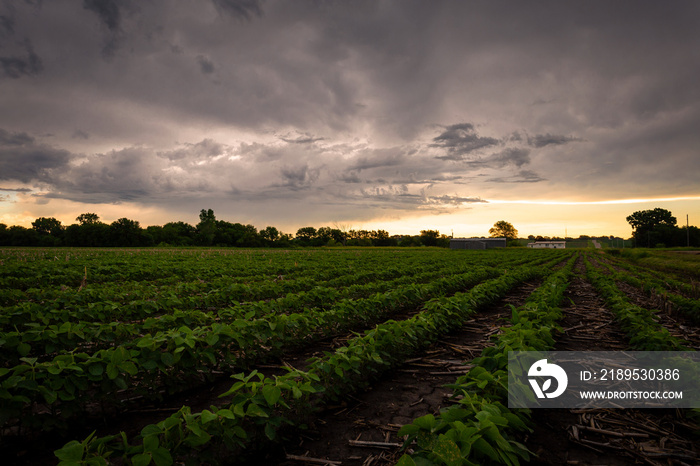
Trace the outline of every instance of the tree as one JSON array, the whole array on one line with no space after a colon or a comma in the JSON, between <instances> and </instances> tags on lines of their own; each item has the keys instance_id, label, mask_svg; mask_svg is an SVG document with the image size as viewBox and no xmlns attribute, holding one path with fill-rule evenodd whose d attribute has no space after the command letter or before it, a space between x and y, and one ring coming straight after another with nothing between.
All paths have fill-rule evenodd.
<instances>
[{"instance_id":1,"label":"tree","mask_svg":"<svg viewBox=\"0 0 700 466\"><path fill-rule=\"evenodd\" d=\"M426 246L436 246L438 238L439 238L440 234L438 230L421 230L420 233L421 242Z\"/></svg>"},{"instance_id":2,"label":"tree","mask_svg":"<svg viewBox=\"0 0 700 466\"><path fill-rule=\"evenodd\" d=\"M197 232L195 227L187 223L180 221L176 222L169 222L163 226L163 240L167 243L173 245L192 245L195 239Z\"/></svg>"},{"instance_id":3,"label":"tree","mask_svg":"<svg viewBox=\"0 0 700 466\"><path fill-rule=\"evenodd\" d=\"M86 213L79 215L76 219L76 221L78 221L80 225L88 225L95 224L99 221L99 217L97 214L93 213Z\"/></svg>"},{"instance_id":4,"label":"tree","mask_svg":"<svg viewBox=\"0 0 700 466\"><path fill-rule=\"evenodd\" d=\"M213 242L217 232L217 225L216 218L212 209L207 209L209 210L202 209L199 215L200 221L196 227L197 231L197 236L199 244L207 245L211 245Z\"/></svg>"},{"instance_id":5,"label":"tree","mask_svg":"<svg viewBox=\"0 0 700 466\"><path fill-rule=\"evenodd\" d=\"M315 227L308 226L310 227L303 227L297 230L295 239L300 243L305 246L310 245L312 240L315 238L317 233Z\"/></svg>"},{"instance_id":6,"label":"tree","mask_svg":"<svg viewBox=\"0 0 700 466\"><path fill-rule=\"evenodd\" d=\"M670 211L660 208L656 208L651 210L637 211L625 218L632 227L636 246L644 246L651 247L660 244L672 245L674 241L677 220Z\"/></svg>"},{"instance_id":7,"label":"tree","mask_svg":"<svg viewBox=\"0 0 700 466\"><path fill-rule=\"evenodd\" d=\"M110 235L112 240L112 244L116 246L142 246L147 244L147 238L143 233L143 231L138 221L127 219L129 218L121 218L110 224Z\"/></svg>"},{"instance_id":8,"label":"tree","mask_svg":"<svg viewBox=\"0 0 700 466\"><path fill-rule=\"evenodd\" d=\"M508 240L514 240L518 238L518 232L511 223L502 220L495 223L493 227L489 230L490 238L500 238L504 237Z\"/></svg>"}]
</instances>

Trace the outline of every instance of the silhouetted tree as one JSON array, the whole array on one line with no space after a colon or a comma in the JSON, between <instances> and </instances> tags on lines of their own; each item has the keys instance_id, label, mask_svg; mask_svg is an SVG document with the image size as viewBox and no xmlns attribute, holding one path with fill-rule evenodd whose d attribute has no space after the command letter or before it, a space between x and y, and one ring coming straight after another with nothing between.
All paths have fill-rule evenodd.
<instances>
[{"instance_id":1,"label":"silhouetted tree","mask_svg":"<svg viewBox=\"0 0 700 466\"><path fill-rule=\"evenodd\" d=\"M490 237L495 238L502 238L504 237L508 240L516 240L518 237L518 232L511 223L503 220L496 222L493 227L489 231Z\"/></svg>"},{"instance_id":2,"label":"silhouetted tree","mask_svg":"<svg viewBox=\"0 0 700 466\"><path fill-rule=\"evenodd\" d=\"M198 244L211 246L217 233L217 226L215 214L212 209L207 209L209 210L202 209L199 215L200 221L196 227Z\"/></svg>"},{"instance_id":3,"label":"silhouetted tree","mask_svg":"<svg viewBox=\"0 0 700 466\"><path fill-rule=\"evenodd\" d=\"M440 235L438 230L421 230L420 233L421 243L426 246L436 246L438 239Z\"/></svg>"},{"instance_id":4,"label":"silhouetted tree","mask_svg":"<svg viewBox=\"0 0 700 466\"><path fill-rule=\"evenodd\" d=\"M632 227L636 246L641 246L652 247L658 244L663 244L670 247L674 242L674 238L677 228L676 226L677 220L670 211L660 208L656 208L651 210L637 211L625 218Z\"/></svg>"}]
</instances>

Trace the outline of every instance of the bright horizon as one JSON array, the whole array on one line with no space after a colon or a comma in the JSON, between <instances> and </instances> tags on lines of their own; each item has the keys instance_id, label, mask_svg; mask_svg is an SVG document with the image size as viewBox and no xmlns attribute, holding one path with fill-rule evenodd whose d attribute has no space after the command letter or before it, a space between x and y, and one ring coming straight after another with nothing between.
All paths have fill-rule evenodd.
<instances>
[{"instance_id":1,"label":"bright horizon","mask_svg":"<svg viewBox=\"0 0 700 466\"><path fill-rule=\"evenodd\" d=\"M346 225L353 229L383 229L393 234L417 234L424 228L458 236L485 236L496 221L506 220L523 236L631 236L626 219L632 212L660 207L671 211L680 225L700 223L700 131L700 98L697 92L700 5L692 1L665 5L653 1L508 3L490 2L341 2L229 0L152 2L132 4L66 1L0 4L0 222L28 227L38 217L55 217L68 226L80 213L95 212L106 224L125 216L145 226L181 221L196 225L200 209L213 209L218 219L295 233L300 227Z\"/></svg>"}]
</instances>

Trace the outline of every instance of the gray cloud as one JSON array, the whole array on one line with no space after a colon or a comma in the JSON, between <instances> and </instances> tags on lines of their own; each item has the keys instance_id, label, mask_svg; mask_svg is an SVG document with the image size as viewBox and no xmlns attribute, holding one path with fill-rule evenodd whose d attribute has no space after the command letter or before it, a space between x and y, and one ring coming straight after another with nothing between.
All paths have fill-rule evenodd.
<instances>
[{"instance_id":1,"label":"gray cloud","mask_svg":"<svg viewBox=\"0 0 700 466\"><path fill-rule=\"evenodd\" d=\"M288 136L284 137L280 137L280 141L281 140L288 143L301 144L313 144L313 143L325 140L325 138L321 137L314 137L307 133L308 134L298 135L295 137Z\"/></svg>"},{"instance_id":2,"label":"gray cloud","mask_svg":"<svg viewBox=\"0 0 700 466\"><path fill-rule=\"evenodd\" d=\"M697 193L700 99L697 83L700 5L693 1L667 5L649 1L575 3L544 0L533 5L492 2L351 2L216 0L209 2L174 1L86 0L82 2L2 2L0 9L0 136L0 179L42 184L49 196L87 202L133 202L170 209L198 208L203 200L235 212L270 212L291 218L302 215L331 216L338 212L365 218L395 208L443 209L454 199L517 195L526 190L543 197L562 194L608 196L614 193Z\"/></svg>"},{"instance_id":3,"label":"gray cloud","mask_svg":"<svg viewBox=\"0 0 700 466\"><path fill-rule=\"evenodd\" d=\"M196 162L226 154L229 150L225 145L208 138L196 143L184 143L179 148L167 151L158 152L158 156L166 158L172 161L177 160L184 160L187 162Z\"/></svg>"},{"instance_id":4,"label":"gray cloud","mask_svg":"<svg viewBox=\"0 0 700 466\"><path fill-rule=\"evenodd\" d=\"M495 177L488 180L489 182L498 183L536 183L545 181L547 180L534 172L529 170L521 170L516 174L511 176L505 177Z\"/></svg>"},{"instance_id":5,"label":"gray cloud","mask_svg":"<svg viewBox=\"0 0 700 466\"><path fill-rule=\"evenodd\" d=\"M110 31L114 32L119 30L121 21L120 3L116 0L83 0L83 7L88 10L96 14L101 21Z\"/></svg>"},{"instance_id":6,"label":"gray cloud","mask_svg":"<svg viewBox=\"0 0 700 466\"><path fill-rule=\"evenodd\" d=\"M79 129L76 129L71 137L74 139L79 139L88 140L90 137L89 133L86 132Z\"/></svg>"},{"instance_id":7,"label":"gray cloud","mask_svg":"<svg viewBox=\"0 0 700 466\"><path fill-rule=\"evenodd\" d=\"M45 181L50 178L50 174L52 170L64 168L72 159L72 155L67 151L54 148L45 144L38 143L35 138L25 133L12 133L0 128L0 180L12 180L27 183L34 181Z\"/></svg>"},{"instance_id":8,"label":"gray cloud","mask_svg":"<svg viewBox=\"0 0 700 466\"><path fill-rule=\"evenodd\" d=\"M208 58L202 55L197 56L197 61L200 67L201 72L206 75L214 73L215 69L214 63Z\"/></svg>"},{"instance_id":9,"label":"gray cloud","mask_svg":"<svg viewBox=\"0 0 700 466\"><path fill-rule=\"evenodd\" d=\"M501 167L512 164L519 168L526 164L530 163L530 152L528 149L518 148L508 148L498 153L494 154L485 160L485 163L491 166Z\"/></svg>"},{"instance_id":10,"label":"gray cloud","mask_svg":"<svg viewBox=\"0 0 700 466\"><path fill-rule=\"evenodd\" d=\"M212 0L213 4L215 5L219 12L225 15L245 19L249 19L253 16L262 16L263 11L259 1L255 0Z\"/></svg>"},{"instance_id":11,"label":"gray cloud","mask_svg":"<svg viewBox=\"0 0 700 466\"><path fill-rule=\"evenodd\" d=\"M106 27L107 31L104 38L104 44L102 49L102 53L105 58L109 59L113 57L123 41L125 33L122 28L122 24L123 8L131 8L130 0L83 0L83 8L95 14L98 18L102 25Z\"/></svg>"},{"instance_id":12,"label":"gray cloud","mask_svg":"<svg viewBox=\"0 0 700 466\"><path fill-rule=\"evenodd\" d=\"M305 164L304 165L293 167L286 167L281 169L280 173L284 182L284 186L291 188L295 190L309 187L312 184L319 178L320 170L317 168L311 168Z\"/></svg>"},{"instance_id":13,"label":"gray cloud","mask_svg":"<svg viewBox=\"0 0 700 466\"><path fill-rule=\"evenodd\" d=\"M528 135L528 144L538 148L544 147L550 145L562 145L567 144L571 142L578 142L583 141L583 139L571 136L557 135L553 135L548 133L544 135L540 134L530 137Z\"/></svg>"},{"instance_id":14,"label":"gray cloud","mask_svg":"<svg viewBox=\"0 0 700 466\"><path fill-rule=\"evenodd\" d=\"M445 127L445 131L439 135L433 138L433 144L430 146L446 149L447 155L435 157L444 160L463 160L465 155L481 149L493 146L498 144L500 140L490 137L483 137L478 135L473 125L469 123L461 123Z\"/></svg>"},{"instance_id":15,"label":"gray cloud","mask_svg":"<svg viewBox=\"0 0 700 466\"><path fill-rule=\"evenodd\" d=\"M0 66L5 77L16 79L26 76L35 76L42 72L43 68L43 64L41 58L35 53L30 41L27 39L22 42L17 44L20 49L16 54L9 56L0 56Z\"/></svg>"}]
</instances>

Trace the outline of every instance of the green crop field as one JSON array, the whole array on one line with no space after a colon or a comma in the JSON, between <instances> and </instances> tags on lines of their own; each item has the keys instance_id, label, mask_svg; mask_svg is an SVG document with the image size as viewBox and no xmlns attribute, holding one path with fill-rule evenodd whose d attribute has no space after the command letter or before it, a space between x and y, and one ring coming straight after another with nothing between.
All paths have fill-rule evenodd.
<instances>
[{"instance_id":1,"label":"green crop field","mask_svg":"<svg viewBox=\"0 0 700 466\"><path fill-rule=\"evenodd\" d=\"M585 349L694 350L700 346L695 330L700 320L697 257L670 253L623 254L589 250L528 250L519 248L483 251L455 251L433 248L340 248L295 250L177 249L7 249L0 249L0 436L3 458L15 458L18 464L303 464L304 460L345 464L383 464L526 464L533 460L555 465L560 459L536 441L545 422L527 410L507 409L507 352L513 350ZM690 464L698 459L693 410L679 410L673 417L675 437L648 437L659 455L650 458L617 436L597 447L601 454L665 465L664 446L674 442L674 454ZM340 432L358 428L348 404L396 387L395 395L380 398L408 417L380 418L391 409L379 402L362 401L378 419L364 425L382 424L384 432L370 442L329 436L336 421ZM448 370L425 369L430 356L451 348ZM448 387L450 400L430 403L420 390ZM569 439L564 425L557 441L577 443L569 450L587 452L585 442ZM333 443L336 449L322 450L320 445ZM392 377L414 377L409 384Z\"/></svg>"}]
</instances>

